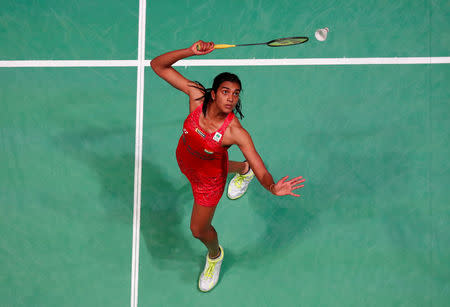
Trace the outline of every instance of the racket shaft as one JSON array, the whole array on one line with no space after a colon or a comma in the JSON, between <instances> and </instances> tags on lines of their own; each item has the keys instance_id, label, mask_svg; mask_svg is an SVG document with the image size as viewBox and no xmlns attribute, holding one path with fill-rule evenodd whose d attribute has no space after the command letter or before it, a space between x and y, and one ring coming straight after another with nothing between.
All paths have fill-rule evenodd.
<instances>
[{"instance_id":1,"label":"racket shaft","mask_svg":"<svg viewBox=\"0 0 450 307\"><path fill-rule=\"evenodd\" d=\"M267 45L267 43L254 43L250 44L239 44L235 46L250 46L263 45Z\"/></svg>"},{"instance_id":2,"label":"racket shaft","mask_svg":"<svg viewBox=\"0 0 450 307\"><path fill-rule=\"evenodd\" d=\"M215 44L214 47L214 49L223 49L227 48L236 47L236 45L226 44Z\"/></svg>"}]
</instances>

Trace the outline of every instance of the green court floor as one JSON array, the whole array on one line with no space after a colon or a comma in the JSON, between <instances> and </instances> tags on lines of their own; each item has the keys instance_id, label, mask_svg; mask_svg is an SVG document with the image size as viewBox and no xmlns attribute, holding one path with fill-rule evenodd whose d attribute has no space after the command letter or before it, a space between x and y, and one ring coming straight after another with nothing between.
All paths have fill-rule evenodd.
<instances>
[{"instance_id":1,"label":"green court floor","mask_svg":"<svg viewBox=\"0 0 450 307\"><path fill-rule=\"evenodd\" d=\"M77 68L59 69L1 69L0 76L3 89L0 99L4 108L0 115L0 157L3 167L0 173L1 191L0 195L1 215L0 232L3 238L0 247L1 271L0 306L116 306L128 304L131 263L130 258L133 191L134 147L135 69L81 69Z\"/></svg>"},{"instance_id":2,"label":"green court floor","mask_svg":"<svg viewBox=\"0 0 450 307\"><path fill-rule=\"evenodd\" d=\"M174 153L188 109L188 98L162 81L147 66L145 76L138 306L413 306L446 307L450 299L450 198L447 188L450 178L450 120L450 64L398 65L179 67L181 74L209 86L216 74L226 70L239 75L243 83L243 126L250 132L257 149L275 179L301 175L307 179L301 198L274 197L254 180L245 196L234 202L223 196L213 222L225 251L220 282L212 292L205 294L197 290L197 280L204 263L206 248L190 234L189 223L193 200L187 179L179 172ZM19 68L0 68L0 165L0 306L129 306L131 287L136 116L137 67ZM187 47L199 38L222 43L260 42L283 36L306 35L312 40L305 45L282 48L255 47L220 50L203 57L207 59L389 57L427 57L450 56L450 4L446 1L287 1L147 1L146 60L167 51ZM0 61L23 60L133 60L137 59L139 0L128 1L19 1L5 0L0 5ZM331 30L325 43L314 40L314 30L326 26ZM244 159L237 148L231 148L230 159Z\"/></svg>"}]
</instances>

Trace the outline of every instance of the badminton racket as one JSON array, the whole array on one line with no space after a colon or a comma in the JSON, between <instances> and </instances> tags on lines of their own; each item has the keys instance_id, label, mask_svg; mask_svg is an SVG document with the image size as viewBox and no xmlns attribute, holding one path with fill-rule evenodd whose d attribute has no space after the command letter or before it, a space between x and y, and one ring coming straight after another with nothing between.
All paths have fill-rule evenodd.
<instances>
[{"instance_id":1,"label":"badminton racket","mask_svg":"<svg viewBox=\"0 0 450 307\"><path fill-rule=\"evenodd\" d=\"M272 47L282 47L300 44L304 43L308 41L308 37L289 37L285 38L281 38L262 43L242 44L216 44L214 45L214 49L222 49L236 47L248 46L261 45L266 45ZM199 49L199 46L197 46L197 49Z\"/></svg>"}]
</instances>

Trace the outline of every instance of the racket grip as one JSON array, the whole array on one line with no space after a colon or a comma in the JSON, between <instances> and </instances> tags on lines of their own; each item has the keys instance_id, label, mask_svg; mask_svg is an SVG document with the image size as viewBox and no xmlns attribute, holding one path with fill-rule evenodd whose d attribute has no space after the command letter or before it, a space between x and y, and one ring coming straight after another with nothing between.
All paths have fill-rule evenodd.
<instances>
[{"instance_id":1,"label":"racket grip","mask_svg":"<svg viewBox=\"0 0 450 307\"><path fill-rule=\"evenodd\" d=\"M214 47L214 49L223 49L227 48L236 47L236 45L226 44L215 44Z\"/></svg>"}]
</instances>

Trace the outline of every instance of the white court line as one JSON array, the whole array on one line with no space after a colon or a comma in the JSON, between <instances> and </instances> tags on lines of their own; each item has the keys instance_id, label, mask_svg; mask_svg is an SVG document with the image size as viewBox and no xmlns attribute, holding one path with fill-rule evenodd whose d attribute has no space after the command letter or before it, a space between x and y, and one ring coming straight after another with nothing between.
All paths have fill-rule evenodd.
<instances>
[{"instance_id":1,"label":"white court line","mask_svg":"<svg viewBox=\"0 0 450 307\"><path fill-rule=\"evenodd\" d=\"M25 60L23 61L0 61L0 67L138 67L138 60Z\"/></svg>"},{"instance_id":2,"label":"white court line","mask_svg":"<svg viewBox=\"0 0 450 307\"><path fill-rule=\"evenodd\" d=\"M320 65L362 65L415 64L450 64L450 57L374 57L372 58L302 58L272 59L195 59L181 60L174 64L174 66L184 67L199 66L297 66ZM139 66L139 60L29 60L24 61L0 61L0 67L135 67ZM150 60L144 60L145 66L150 66Z\"/></svg>"},{"instance_id":3,"label":"white court line","mask_svg":"<svg viewBox=\"0 0 450 307\"><path fill-rule=\"evenodd\" d=\"M131 284L130 307L137 307L138 303L139 261L140 233L141 199L142 165L143 120L144 87L145 65L145 35L146 13L146 0L139 0L139 28L138 45L137 78L136 111L136 123L135 146L135 162L134 185L133 227L132 263L131 278ZM118 62L114 61L118 64L128 64L123 61Z\"/></svg>"},{"instance_id":4,"label":"white court line","mask_svg":"<svg viewBox=\"0 0 450 307\"><path fill-rule=\"evenodd\" d=\"M388 64L435 64L450 63L450 57L378 57L374 58L307 58L303 59L299 58L283 59L212 59L190 60L182 60L177 62L174 66L254 66L295 66L318 65L364 65L377 64L381 65Z\"/></svg>"}]
</instances>

